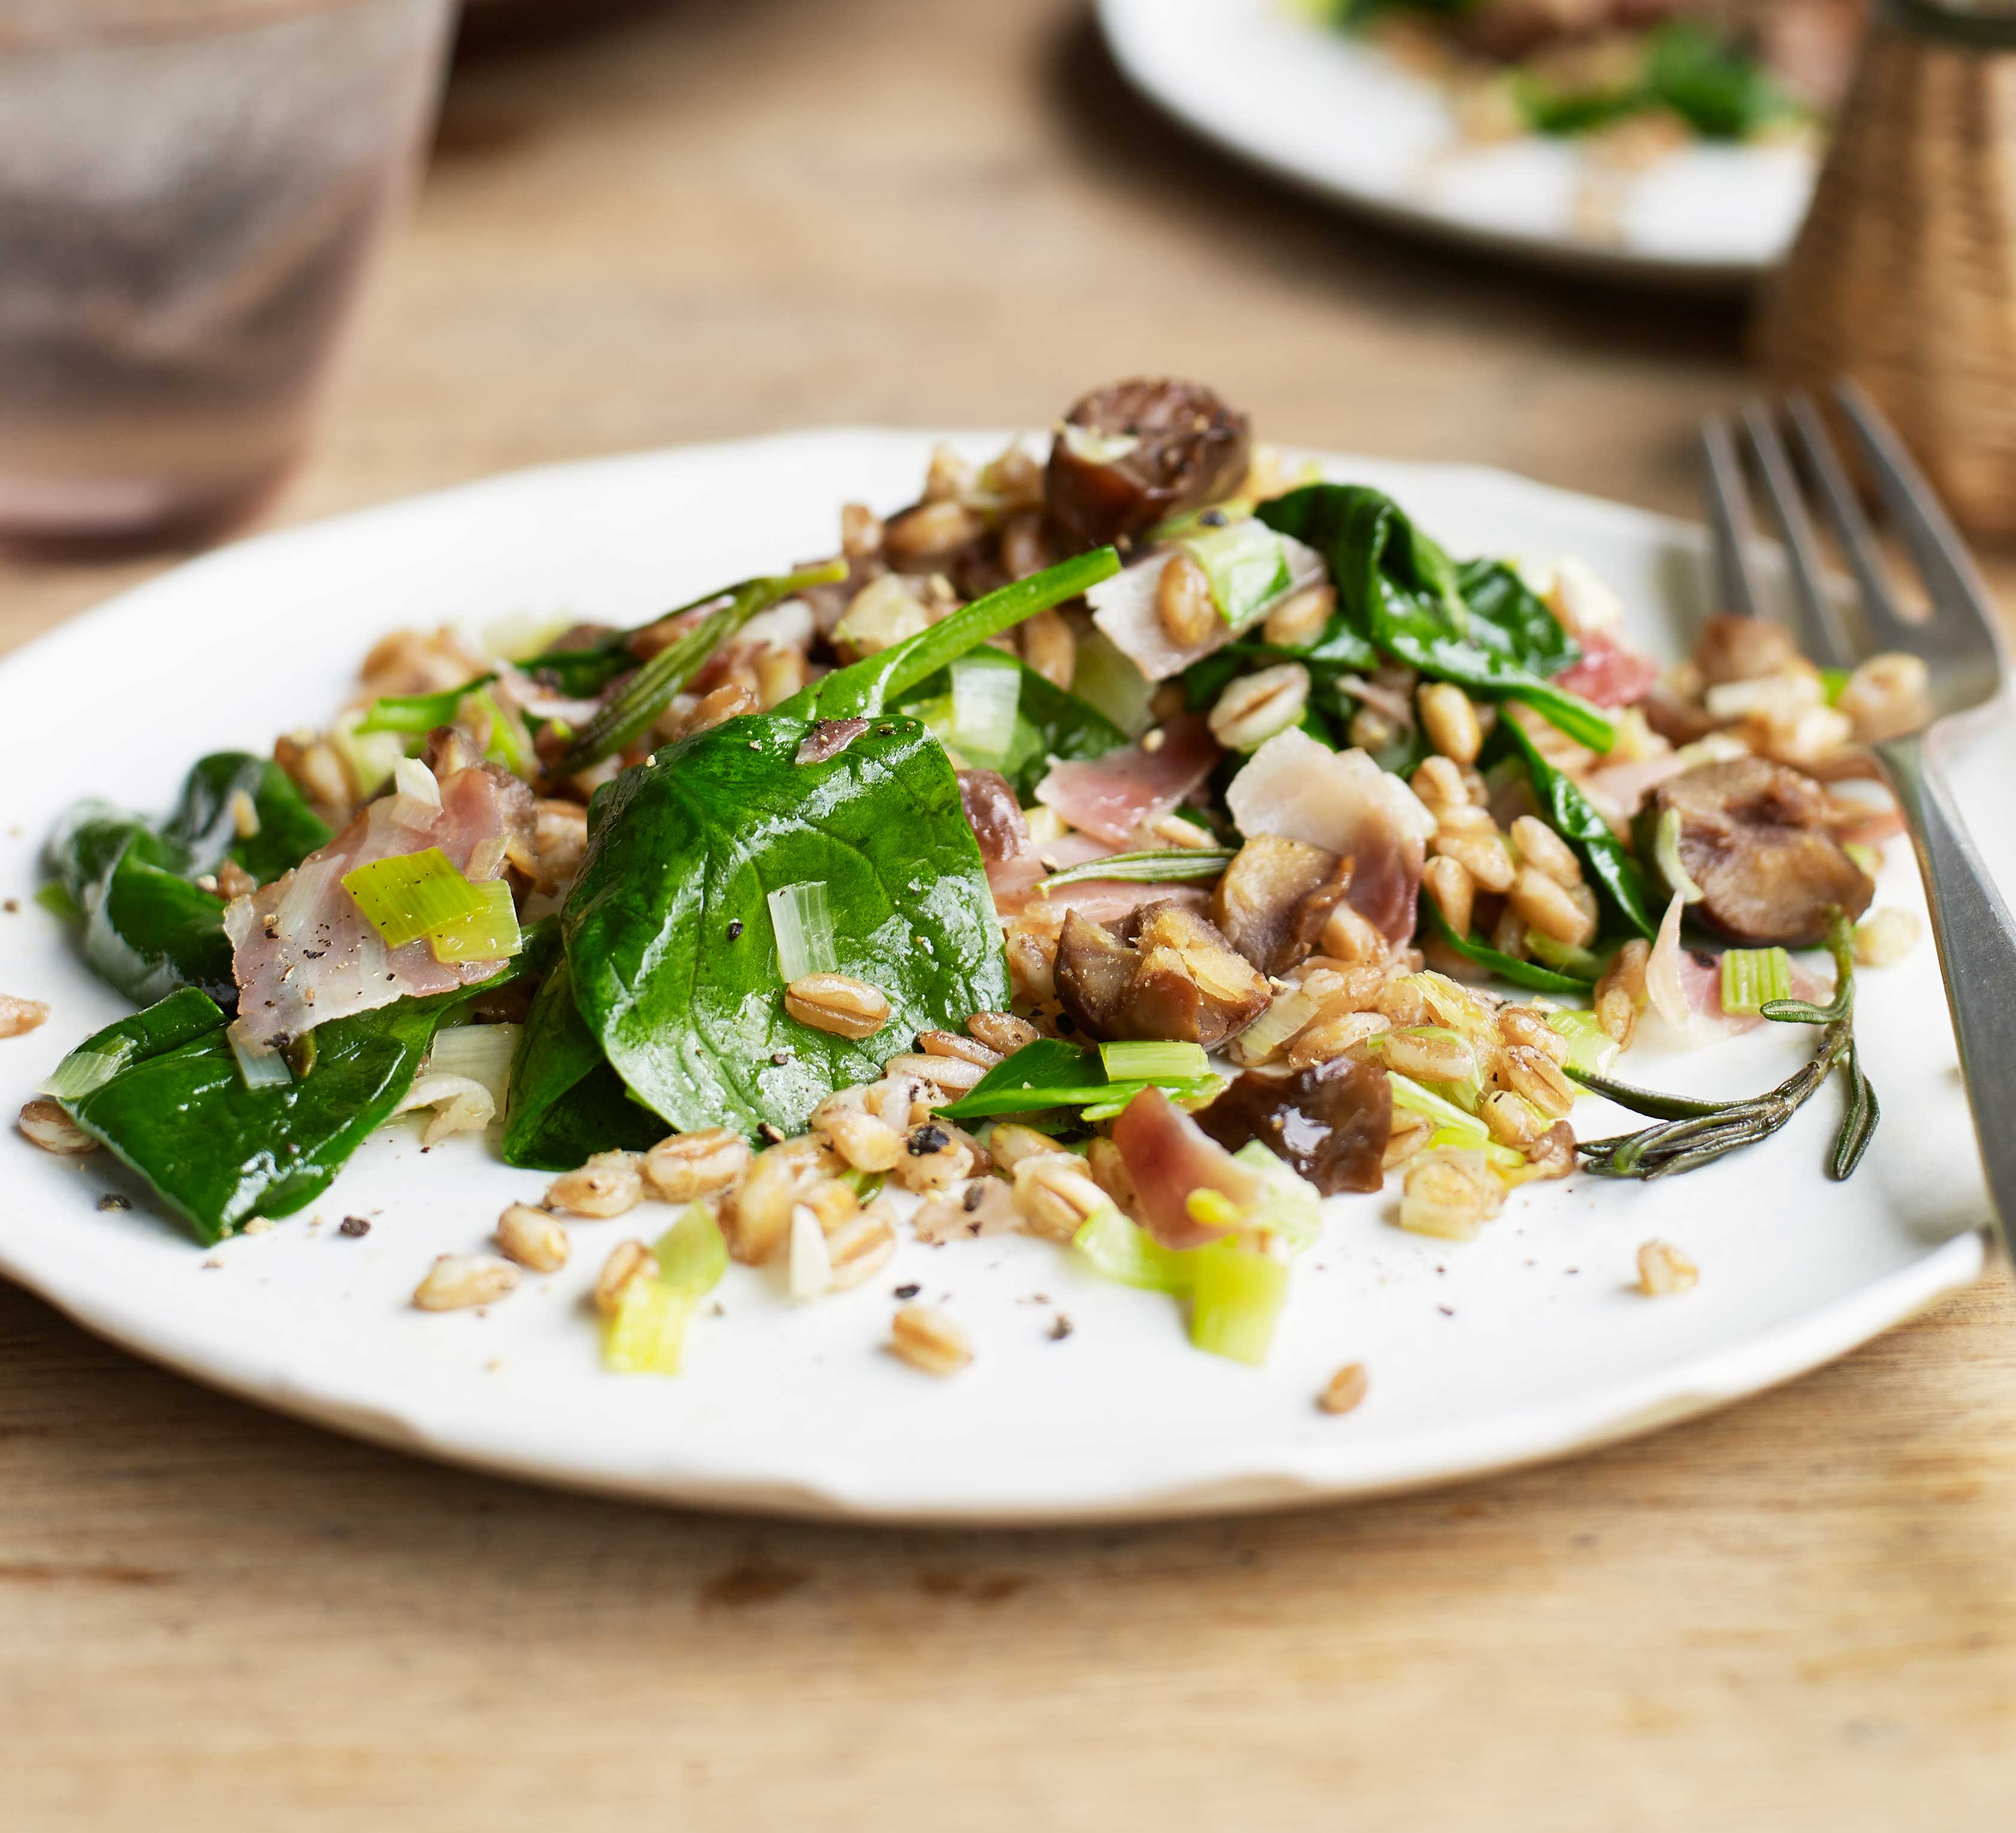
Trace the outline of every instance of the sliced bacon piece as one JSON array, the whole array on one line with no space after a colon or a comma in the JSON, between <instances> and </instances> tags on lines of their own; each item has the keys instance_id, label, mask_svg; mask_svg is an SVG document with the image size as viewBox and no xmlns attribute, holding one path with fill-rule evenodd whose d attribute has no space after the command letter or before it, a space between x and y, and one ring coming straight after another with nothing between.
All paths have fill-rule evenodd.
<instances>
[{"instance_id":1,"label":"sliced bacon piece","mask_svg":"<svg viewBox=\"0 0 2016 1833\"><path fill-rule=\"evenodd\" d=\"M1413 935L1427 841L1435 832L1435 819L1403 781L1384 770L1361 749L1335 753L1299 728L1291 728L1265 741L1233 779L1227 791L1226 803L1242 835L1248 839L1269 834L1305 842L1353 862L1346 900L1392 942L1405 942Z\"/></svg>"},{"instance_id":2,"label":"sliced bacon piece","mask_svg":"<svg viewBox=\"0 0 2016 1833\"><path fill-rule=\"evenodd\" d=\"M389 1005L400 998L441 993L489 977L495 963L437 963L424 938L390 951L340 880L361 865L437 847L471 880L495 879L505 870L506 848L533 857L536 804L526 783L494 765L477 762L440 777L441 808L415 826L394 818L395 796L384 796L365 807L333 841L279 879L227 906L224 923L234 948L233 974L239 989L239 1021L251 1043L279 1048L320 1024Z\"/></svg>"},{"instance_id":3,"label":"sliced bacon piece","mask_svg":"<svg viewBox=\"0 0 2016 1833\"><path fill-rule=\"evenodd\" d=\"M1133 1216L1162 1246L1180 1251L1205 1244L1226 1232L1198 1223L1190 1213L1186 1201L1193 1190L1215 1190L1241 1206L1252 1205L1260 1193L1258 1177L1172 1103L1163 1089L1152 1086L1135 1097L1114 1122L1111 1135L1136 1189Z\"/></svg>"},{"instance_id":4,"label":"sliced bacon piece","mask_svg":"<svg viewBox=\"0 0 2016 1833\"><path fill-rule=\"evenodd\" d=\"M1172 811L1204 783L1221 754L1202 715L1186 714L1162 726L1155 749L1148 749L1145 740L1089 760L1057 762L1035 790L1037 799L1055 811L1068 825L1118 848L1128 843L1143 823Z\"/></svg>"},{"instance_id":5,"label":"sliced bacon piece","mask_svg":"<svg viewBox=\"0 0 2016 1833\"><path fill-rule=\"evenodd\" d=\"M1599 632L1580 637L1582 654L1578 661L1553 678L1553 685L1600 706L1618 708L1631 705L1644 698L1658 682L1660 670L1657 663Z\"/></svg>"}]
</instances>

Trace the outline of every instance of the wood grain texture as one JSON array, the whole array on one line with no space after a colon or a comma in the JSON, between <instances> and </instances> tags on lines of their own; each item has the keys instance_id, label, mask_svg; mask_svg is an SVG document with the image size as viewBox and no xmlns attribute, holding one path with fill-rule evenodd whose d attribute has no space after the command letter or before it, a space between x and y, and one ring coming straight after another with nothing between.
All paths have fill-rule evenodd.
<instances>
[{"instance_id":1,"label":"wood grain texture","mask_svg":"<svg viewBox=\"0 0 2016 1833\"><path fill-rule=\"evenodd\" d=\"M1970 1828L2004 1822L2016 1738L2016 1301L2003 1275L1821 1374L1723 1415L1578 1462L1423 1498L1250 1521L1030 1535L841 1531L691 1516L545 1493L366 1449L226 1400L99 1345L25 1294L0 1287L0 1821L9 1831L661 1827L828 1831L1493 1828L1549 1833ZM1474 266L1338 218L1218 164L1125 95L1072 5L1043 0L696 0L462 72L419 214L381 273L315 458L274 515L297 520L524 463L822 421L1032 422L1109 375L1165 368L1209 377L1283 440L1509 466L1554 481L1690 513L1692 426L1742 391L1737 312ZM131 564L0 569L0 637L16 642L150 570Z\"/></svg>"}]
</instances>

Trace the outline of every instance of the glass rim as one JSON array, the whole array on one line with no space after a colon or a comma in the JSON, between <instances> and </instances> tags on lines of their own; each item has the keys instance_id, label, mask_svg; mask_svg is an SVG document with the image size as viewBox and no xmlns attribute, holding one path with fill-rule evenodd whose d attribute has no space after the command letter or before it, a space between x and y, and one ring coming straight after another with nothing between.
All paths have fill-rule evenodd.
<instances>
[{"instance_id":1,"label":"glass rim","mask_svg":"<svg viewBox=\"0 0 2016 1833\"><path fill-rule=\"evenodd\" d=\"M371 4L373 0L110 0L110 3L91 5L67 0L20 7L17 0L0 0L0 52L155 42L166 43L226 37L302 18Z\"/></svg>"}]
</instances>

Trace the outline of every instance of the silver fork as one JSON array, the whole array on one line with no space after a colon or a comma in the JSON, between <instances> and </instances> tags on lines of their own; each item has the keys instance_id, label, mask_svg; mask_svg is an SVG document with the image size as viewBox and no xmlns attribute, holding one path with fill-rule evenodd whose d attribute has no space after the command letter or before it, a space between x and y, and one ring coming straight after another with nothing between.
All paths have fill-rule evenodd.
<instances>
[{"instance_id":1,"label":"silver fork","mask_svg":"<svg viewBox=\"0 0 2016 1833\"><path fill-rule=\"evenodd\" d=\"M1931 610L1923 621L1904 618L1886 582L1872 531L1814 402L1802 394L1785 405L1802 460L1858 586L1863 631L1858 636L1827 590L1821 549L1792 463L1773 414L1755 403L1742 416L1742 433L1788 556L1798 634L1805 651L1821 665L1844 669L1874 651L1910 651L1924 660L1929 672L1929 718L1918 729L1870 746L1898 799L1918 859L1999 1234L2007 1252L2016 1211L2016 1133L1987 1104L2016 1087L2016 926L1955 808L1939 758L1955 734L1987 716L2001 696L2006 661L1993 603L1959 535L1892 427L1858 385L1842 380L1834 392L1887 511L1923 582ZM1706 488L1718 578L1727 609L1739 614L1763 614L1748 494L1729 423L1712 419L1701 427Z\"/></svg>"}]
</instances>

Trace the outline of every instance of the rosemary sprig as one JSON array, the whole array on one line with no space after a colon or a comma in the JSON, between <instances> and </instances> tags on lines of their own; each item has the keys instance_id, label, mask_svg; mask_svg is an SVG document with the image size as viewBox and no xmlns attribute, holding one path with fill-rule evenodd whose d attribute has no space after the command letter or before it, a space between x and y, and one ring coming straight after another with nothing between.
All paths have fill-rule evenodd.
<instances>
[{"instance_id":1,"label":"rosemary sprig","mask_svg":"<svg viewBox=\"0 0 2016 1833\"><path fill-rule=\"evenodd\" d=\"M1145 851L1111 855L1054 872L1040 881L1035 888L1042 892L1075 883L1110 879L1152 882L1172 882L1215 879L1222 874L1235 855L1232 848L1216 847Z\"/></svg>"},{"instance_id":2,"label":"rosemary sprig","mask_svg":"<svg viewBox=\"0 0 2016 1833\"><path fill-rule=\"evenodd\" d=\"M1822 1035L1809 1061L1764 1095L1735 1102L1707 1101L1646 1091L1568 1068L1568 1073L1592 1091L1659 1122L1635 1133L1581 1143L1579 1149L1586 1168L1598 1175L1646 1180L1692 1170L1777 1133L1840 1067L1849 1086L1849 1106L1828 1161L1829 1176L1839 1181L1853 1174L1880 1117L1880 1105L1860 1064L1853 1035L1852 923L1838 909L1830 916L1828 945L1837 967L1836 992L1826 1007L1793 999L1766 1001L1759 1010L1768 1021L1820 1025Z\"/></svg>"}]
</instances>

